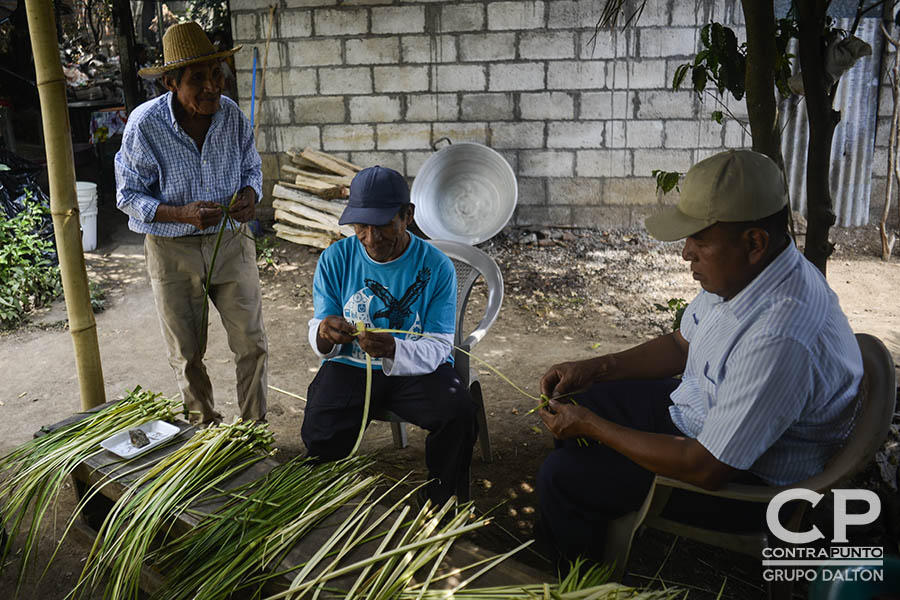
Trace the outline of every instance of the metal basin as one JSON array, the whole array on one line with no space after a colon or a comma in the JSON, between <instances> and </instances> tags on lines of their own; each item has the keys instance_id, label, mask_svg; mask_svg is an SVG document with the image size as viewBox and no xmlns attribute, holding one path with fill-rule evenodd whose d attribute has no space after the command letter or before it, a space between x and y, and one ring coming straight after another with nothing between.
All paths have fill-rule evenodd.
<instances>
[{"instance_id":1,"label":"metal basin","mask_svg":"<svg viewBox=\"0 0 900 600\"><path fill-rule=\"evenodd\" d=\"M486 241L500 231L512 216L517 200L517 183L512 168L501 155L489 147L475 143L455 143L440 150L427 159L416 176L411 191L411 199L415 206L415 220L420 229L432 239L450 240L473 245Z\"/></svg>"}]
</instances>

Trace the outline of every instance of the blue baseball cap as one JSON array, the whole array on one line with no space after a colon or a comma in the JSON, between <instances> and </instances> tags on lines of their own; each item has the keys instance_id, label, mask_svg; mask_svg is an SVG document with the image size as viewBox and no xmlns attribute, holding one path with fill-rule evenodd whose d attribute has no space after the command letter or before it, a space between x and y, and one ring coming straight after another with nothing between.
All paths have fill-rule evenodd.
<instances>
[{"instance_id":1,"label":"blue baseball cap","mask_svg":"<svg viewBox=\"0 0 900 600\"><path fill-rule=\"evenodd\" d=\"M362 170L354 177L351 183L348 203L339 220L339 225L352 224L359 224L380 226L388 224L402 207L410 203L410 193L408 184L400 173L392 169L379 166L373 166Z\"/></svg>"}]
</instances>

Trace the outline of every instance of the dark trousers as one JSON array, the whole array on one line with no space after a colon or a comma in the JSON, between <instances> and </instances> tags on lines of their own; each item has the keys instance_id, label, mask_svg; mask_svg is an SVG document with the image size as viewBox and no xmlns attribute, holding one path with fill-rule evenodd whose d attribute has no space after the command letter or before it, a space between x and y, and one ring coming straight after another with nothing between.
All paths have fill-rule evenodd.
<instances>
[{"instance_id":1,"label":"dark trousers","mask_svg":"<svg viewBox=\"0 0 900 600\"><path fill-rule=\"evenodd\" d=\"M426 490L432 501L442 503L455 494L462 501L468 501L469 468L477 432L474 403L467 389L450 364L444 363L431 374L419 376L386 376L381 370L373 370L373 374L369 420L374 411L385 409L392 411L403 419L428 431L426 442L426 464L431 481ZM307 403L301 434L310 456L331 460L343 458L350 453L357 438L362 418L366 384L366 369L326 360L308 388Z\"/></svg>"},{"instance_id":2,"label":"dark trousers","mask_svg":"<svg viewBox=\"0 0 900 600\"><path fill-rule=\"evenodd\" d=\"M537 479L540 513L536 529L539 546L555 560L572 560L581 555L596 560L601 557L607 522L641 507L655 475L607 446L592 441L588 447L580 447L573 439L560 441L541 466ZM683 436L672 422L668 409L672 405L669 395L678 386L678 380L664 380L611 382L596 384L575 400L605 419L637 430ZM762 520L766 506L710 497L682 490L674 490L663 514L690 523L732 531L747 531ZM760 484L758 478L745 473L741 481Z\"/></svg>"}]
</instances>

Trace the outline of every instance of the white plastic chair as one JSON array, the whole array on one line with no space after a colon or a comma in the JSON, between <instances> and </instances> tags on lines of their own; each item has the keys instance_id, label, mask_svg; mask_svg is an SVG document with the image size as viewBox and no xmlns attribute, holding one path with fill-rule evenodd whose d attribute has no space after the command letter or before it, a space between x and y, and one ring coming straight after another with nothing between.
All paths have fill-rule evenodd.
<instances>
[{"instance_id":1,"label":"white plastic chair","mask_svg":"<svg viewBox=\"0 0 900 600\"><path fill-rule=\"evenodd\" d=\"M457 313L454 345L468 352L483 338L498 316L503 297L503 282L500 270L496 263L488 254L473 246L453 241L439 240L428 241L445 253L453 262L457 277ZM477 370L470 369L470 357L454 348L453 355L455 368L462 382L469 387L470 393L477 406L476 411L479 438L483 460L488 463L492 462L492 452L481 385L477 377ZM466 334L464 319L471 290L479 277L483 278L487 286L488 297L485 311L474 330ZM391 411L382 410L373 415L372 419L391 422L395 448L405 448L409 443L404 421Z\"/></svg>"}]
</instances>

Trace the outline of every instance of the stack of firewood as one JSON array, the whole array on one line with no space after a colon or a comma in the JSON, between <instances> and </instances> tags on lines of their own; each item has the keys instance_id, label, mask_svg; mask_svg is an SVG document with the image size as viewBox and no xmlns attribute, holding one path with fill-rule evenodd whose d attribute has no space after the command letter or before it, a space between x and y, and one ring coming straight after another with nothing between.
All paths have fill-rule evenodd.
<instances>
[{"instance_id":1,"label":"stack of firewood","mask_svg":"<svg viewBox=\"0 0 900 600\"><path fill-rule=\"evenodd\" d=\"M341 237L354 235L352 227L337 224L345 206L343 199L349 195L349 187L353 176L362 168L336 157L307 147L304 151L294 150L287 151L292 163L281 166L281 179L273 188L273 207L275 211L275 229L277 237L300 244L324 249Z\"/></svg>"}]
</instances>

